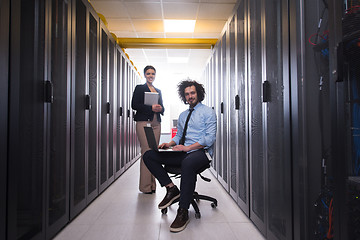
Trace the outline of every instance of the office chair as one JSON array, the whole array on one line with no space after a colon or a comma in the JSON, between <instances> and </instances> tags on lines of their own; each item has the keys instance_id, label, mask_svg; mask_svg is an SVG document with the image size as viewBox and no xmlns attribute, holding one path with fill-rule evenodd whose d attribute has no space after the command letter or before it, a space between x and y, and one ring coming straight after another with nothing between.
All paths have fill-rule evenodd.
<instances>
[{"instance_id":1,"label":"office chair","mask_svg":"<svg viewBox=\"0 0 360 240\"><path fill-rule=\"evenodd\" d=\"M195 218L199 219L201 216L199 208L197 204L200 200L206 200L211 202L211 207L216 209L217 205L217 200L214 198L209 196L203 195L198 194L195 190L194 192L193 197L191 204L193 207L195 211ZM180 167L165 165L165 170L169 173L174 175L169 176L171 177L180 178L181 176L181 167ZM200 169L196 172L204 181L209 182L212 180L208 178L201 175L201 173L205 170L210 167L210 160L207 165ZM168 210L166 209L168 208L161 209L162 214L166 214ZM179 198L173 202L170 206L179 201L180 198Z\"/></svg>"}]
</instances>

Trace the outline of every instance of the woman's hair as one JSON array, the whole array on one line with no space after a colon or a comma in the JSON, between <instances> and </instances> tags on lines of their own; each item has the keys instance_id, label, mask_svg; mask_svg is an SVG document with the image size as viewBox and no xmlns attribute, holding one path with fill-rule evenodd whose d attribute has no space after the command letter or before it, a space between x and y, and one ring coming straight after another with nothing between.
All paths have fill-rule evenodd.
<instances>
[{"instance_id":1,"label":"woman's hair","mask_svg":"<svg viewBox=\"0 0 360 240\"><path fill-rule=\"evenodd\" d=\"M200 102L204 100L205 94L205 90L202 84L199 83L194 80L189 79L185 79L187 80L184 80L178 84L178 94L181 100L186 104L185 91L186 88L191 86L195 86L197 94L198 100Z\"/></svg>"},{"instance_id":2,"label":"woman's hair","mask_svg":"<svg viewBox=\"0 0 360 240\"><path fill-rule=\"evenodd\" d=\"M156 74L156 70L153 66L149 65L145 67L144 70L144 76L146 72L148 69L153 69L155 72Z\"/></svg>"}]
</instances>

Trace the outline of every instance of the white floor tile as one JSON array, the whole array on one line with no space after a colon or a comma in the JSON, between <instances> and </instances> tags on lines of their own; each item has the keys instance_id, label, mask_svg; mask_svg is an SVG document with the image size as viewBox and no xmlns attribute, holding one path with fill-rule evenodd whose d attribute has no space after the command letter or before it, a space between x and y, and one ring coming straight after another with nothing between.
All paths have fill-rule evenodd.
<instances>
[{"instance_id":1,"label":"white floor tile","mask_svg":"<svg viewBox=\"0 0 360 240\"><path fill-rule=\"evenodd\" d=\"M124 173L98 197L78 216L53 239L58 240L68 239L75 240L139 240L143 239L150 240L166 240L173 239L200 240L225 239L230 240L235 239L258 240L265 239L237 205L236 203L213 176L208 169L203 175L212 179L210 183L204 181L199 177L197 183L197 190L199 194L209 195L215 197L218 201L218 208L212 208L209 202L202 200L198 203L201 214L201 219L195 219L195 212L191 206L189 211L190 221L186 229L179 233L170 233L169 228L176 215L177 203L168 208L168 214L162 214L157 206L164 196L166 190L157 185L157 189L155 194L144 194L138 191L139 167L139 160ZM173 182L179 186L179 179L175 179Z\"/></svg>"}]
</instances>

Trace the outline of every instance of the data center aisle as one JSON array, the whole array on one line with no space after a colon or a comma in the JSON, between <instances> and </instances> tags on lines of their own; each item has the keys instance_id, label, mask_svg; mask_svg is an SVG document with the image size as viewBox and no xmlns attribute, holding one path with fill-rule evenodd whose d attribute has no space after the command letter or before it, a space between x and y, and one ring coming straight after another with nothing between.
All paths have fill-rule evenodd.
<instances>
[{"instance_id":1,"label":"data center aisle","mask_svg":"<svg viewBox=\"0 0 360 240\"><path fill-rule=\"evenodd\" d=\"M215 179L209 170L205 171L204 175L213 179L209 184L198 177L197 190L200 194L205 194L213 196L218 199L218 207L214 209L211 207L209 202L201 200L199 204L201 215L201 219L196 219L192 206L189 212L190 222L185 230L179 233L171 233L168 228L176 216L177 204L170 207L167 214L163 215L157 206L164 196L166 190L158 185L156 193L149 195L143 194L138 191L139 165L139 160L130 168L78 216L59 233L54 239L59 240L143 240L159 240L180 239L189 240L193 239L202 240L202 239L211 240L225 239L230 240L235 239L258 240L265 239L257 229ZM178 179L173 181L178 184Z\"/></svg>"}]
</instances>

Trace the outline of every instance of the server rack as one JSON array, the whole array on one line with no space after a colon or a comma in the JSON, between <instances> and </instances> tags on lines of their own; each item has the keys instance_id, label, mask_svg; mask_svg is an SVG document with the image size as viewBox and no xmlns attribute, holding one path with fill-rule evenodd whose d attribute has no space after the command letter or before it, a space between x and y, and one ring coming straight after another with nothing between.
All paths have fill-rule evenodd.
<instances>
[{"instance_id":1,"label":"server rack","mask_svg":"<svg viewBox=\"0 0 360 240\"><path fill-rule=\"evenodd\" d=\"M293 235L292 230L292 190L291 181L292 177L291 170L291 135L290 106L290 81L289 70L288 9L288 2L280 0L272 3L266 2L264 7L265 11L264 24L265 22L264 52L263 57L265 61L264 68L266 74L263 83L263 99L266 140L266 153L267 211L267 235L268 239L292 239Z\"/></svg>"},{"instance_id":2,"label":"server rack","mask_svg":"<svg viewBox=\"0 0 360 240\"><path fill-rule=\"evenodd\" d=\"M1 155L4 159L0 162L0 173L1 177L0 182L0 190L5 193L7 190L6 182L7 178L7 161L4 160L8 158L7 144L8 132L8 87L9 65L9 30L10 8L10 1L6 0L1 0L0 3L0 72L2 72L0 79L0 112L2 113L0 117L0 151ZM3 193L0 198L0 238L5 239L6 237L6 214L7 206L6 208L7 196Z\"/></svg>"},{"instance_id":3,"label":"server rack","mask_svg":"<svg viewBox=\"0 0 360 240\"><path fill-rule=\"evenodd\" d=\"M115 178L119 177L125 170L123 162L124 160L122 145L123 147L123 98L122 100L123 94L123 77L122 79L123 70L122 66L124 61L124 59L119 46L116 46L116 87L117 91L116 100L116 106L114 109L116 132L116 142L115 146L116 150L115 155Z\"/></svg>"},{"instance_id":4,"label":"server rack","mask_svg":"<svg viewBox=\"0 0 360 240\"><path fill-rule=\"evenodd\" d=\"M227 48L228 62L228 67L229 77L227 100L229 102L228 107L228 122L227 126L228 138L228 143L231 149L228 148L228 154L229 190L230 195L237 201L237 190L238 186L237 175L237 151L231 151L232 148L239 149L237 139L237 134L239 133L237 124L236 103L235 94L237 90L236 71L235 72L236 59L235 57L236 53L235 49L236 43L235 32L236 16L234 15L230 21L228 27L228 39L229 47Z\"/></svg>"},{"instance_id":5,"label":"server rack","mask_svg":"<svg viewBox=\"0 0 360 240\"><path fill-rule=\"evenodd\" d=\"M265 197L266 177L264 157L264 137L262 106L262 71L263 65L261 52L262 50L262 43L261 38L262 36L261 19L263 4L261 0L249 1L248 16L249 43L247 47L249 48L247 58L249 59L248 64L249 80L249 138L250 184L250 218L264 235L266 235L266 220Z\"/></svg>"},{"instance_id":6,"label":"server rack","mask_svg":"<svg viewBox=\"0 0 360 240\"><path fill-rule=\"evenodd\" d=\"M122 93L122 106L121 110L122 116L121 120L122 132L122 141L123 141L121 157L121 166L125 168L127 167L126 163L127 153L126 148L127 150L127 139L126 135L127 127L127 111L126 100L127 96L126 91L127 87L126 82L127 76L126 72L127 72L126 66L127 63L125 59L125 55L122 58L122 80L123 78L122 85L124 90Z\"/></svg>"},{"instance_id":7,"label":"server rack","mask_svg":"<svg viewBox=\"0 0 360 240\"><path fill-rule=\"evenodd\" d=\"M236 121L237 143L238 149L236 157L237 159L237 185L238 183L237 192L237 202L241 209L249 216L250 207L249 204L250 200L249 187L249 137L249 124L248 120L249 116L248 105L249 107L248 98L248 80L247 82L248 75L247 60L248 48L246 47L248 43L247 17L247 1L240 1L236 14L236 21L235 46L236 54L235 56L236 82L237 80L235 96L230 96L234 99L235 97Z\"/></svg>"},{"instance_id":8,"label":"server rack","mask_svg":"<svg viewBox=\"0 0 360 240\"><path fill-rule=\"evenodd\" d=\"M72 38L73 51L72 52L72 59L76 59L72 63L72 84L71 88L72 94L71 99L72 103L71 122L71 144L72 142L71 151L71 195L70 204L71 212L70 216L73 218L86 206L85 188L86 183L85 174L86 165L85 152L85 104L81 100L86 94L86 71L81 70L86 68L86 6L81 0L73 2L73 11L72 15L73 19L72 24L72 35L77 37Z\"/></svg>"},{"instance_id":9,"label":"server rack","mask_svg":"<svg viewBox=\"0 0 360 240\"><path fill-rule=\"evenodd\" d=\"M218 42L214 49L213 57L217 71L215 77L204 72L211 89L211 82L215 82L217 94L215 98L218 103L218 128L216 162L219 166L215 169L218 180L255 224L262 233L269 239L293 239L292 225L291 152L290 91L289 61L288 20L288 8L287 1L276 1L271 3L261 0L256 1L239 1L234 15L230 17ZM212 64L209 60L208 67Z\"/></svg>"},{"instance_id":10,"label":"server rack","mask_svg":"<svg viewBox=\"0 0 360 240\"><path fill-rule=\"evenodd\" d=\"M99 34L100 36L99 29L100 22L98 15L92 8L88 8L88 12L87 17L89 33L88 34L88 79L87 83L88 87L88 93L85 97L86 108L88 113L88 142L87 157L88 161L87 166L87 197L86 204L88 204L98 195L99 175L98 167L99 161L99 90Z\"/></svg>"},{"instance_id":11,"label":"server rack","mask_svg":"<svg viewBox=\"0 0 360 240\"><path fill-rule=\"evenodd\" d=\"M11 1L11 33L10 40L11 44L10 53L11 58L9 64L9 81L8 138L8 166L7 223L8 239L44 237L45 216L44 211L45 198L45 163L46 159L45 144L45 107L43 90L44 82L44 48L39 47L45 40L45 6L43 1ZM22 36L29 36L29 41L21 42Z\"/></svg>"},{"instance_id":12,"label":"server rack","mask_svg":"<svg viewBox=\"0 0 360 240\"><path fill-rule=\"evenodd\" d=\"M45 137L46 165L46 181L47 183L45 191L45 228L46 238L50 238L56 234L68 220L69 216L69 184L70 152L70 123L68 120L70 117L70 85L71 81L70 68L71 33L70 29L71 25L71 5L66 1L47 1L45 6L46 12L45 23L45 71L44 75L45 79L45 102L47 103L45 109L45 129L48 130Z\"/></svg>"},{"instance_id":13,"label":"server rack","mask_svg":"<svg viewBox=\"0 0 360 240\"><path fill-rule=\"evenodd\" d=\"M76 0L45 1L41 0L29 1L22 0L10 1L2 1L0 22L1 80L1 127L2 134L0 148L5 160L1 161L2 181L1 190L8 194L2 195L0 211L2 213L0 236L5 239L50 239L90 203L106 185L100 185L100 114L104 104L115 113L120 104L114 102L120 96L126 98L118 92L132 91L130 83L124 86L122 82L135 81L136 77L133 67L127 63L128 72L134 76L130 79L123 78L125 63L129 61L123 57L123 53L105 27L101 25L99 17L88 1ZM115 128L111 127L111 123L115 124L116 118L110 111L107 128L110 139L106 139L107 156L115 156L106 161L106 181L107 186L125 170L126 165L120 163L125 160L133 163L136 159L128 160L123 158L116 162L117 148L123 148L115 137ZM110 53L106 49L107 71L105 101L101 102L100 67L100 31L105 32ZM126 157L136 157L136 140L128 145L132 153ZM120 129L122 137L125 131L135 134L123 124ZM116 56L122 60L118 65Z\"/></svg>"},{"instance_id":14,"label":"server rack","mask_svg":"<svg viewBox=\"0 0 360 240\"><path fill-rule=\"evenodd\" d=\"M116 152L115 145L116 147L116 142L114 138L115 134L114 123L114 118L115 120L114 113L116 108L116 104L115 99L117 94L116 90L115 73L115 44L116 44L115 40L110 33L109 38L109 87L108 91L109 97L108 102L109 100L109 138L108 142L109 146L109 153L108 172L109 184L113 182L115 178L114 171L114 155Z\"/></svg>"},{"instance_id":15,"label":"server rack","mask_svg":"<svg viewBox=\"0 0 360 240\"><path fill-rule=\"evenodd\" d=\"M114 112L116 107L116 103L115 101L117 93L116 91L115 76L115 40L102 22L100 29L101 35L100 39L101 43L101 77L100 100L101 98L100 107L101 116L100 114L101 136L101 151L100 163L101 183L100 191L102 191L110 185L115 179L114 170L114 149L116 142L114 142Z\"/></svg>"},{"instance_id":16,"label":"server rack","mask_svg":"<svg viewBox=\"0 0 360 240\"><path fill-rule=\"evenodd\" d=\"M332 24L329 29L330 33L328 44L330 57L329 68L332 70L330 76L331 81L330 90L330 94L331 104L336 104L336 108L332 108L331 115L334 119L332 127L332 143L334 147L334 157L330 160L333 167L331 172L334 177L333 192L333 202L334 230L333 228L334 239L360 239L359 225L360 221L359 215L360 209L360 189L359 136L359 98L360 60L359 56L360 50L360 45L359 41L360 35L359 21L360 17L360 1L345 1L329 3L329 19L333 19Z\"/></svg>"}]
</instances>

